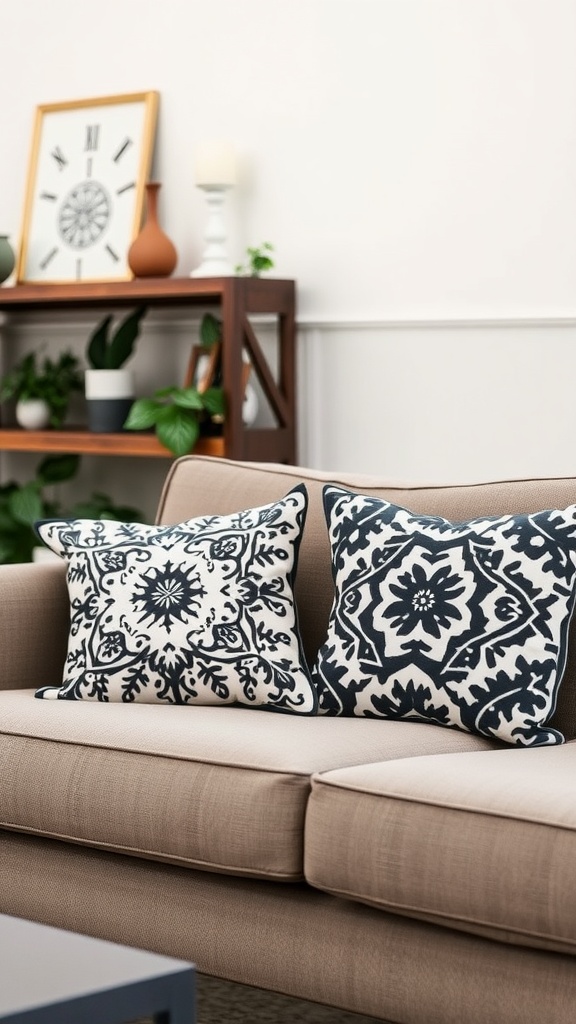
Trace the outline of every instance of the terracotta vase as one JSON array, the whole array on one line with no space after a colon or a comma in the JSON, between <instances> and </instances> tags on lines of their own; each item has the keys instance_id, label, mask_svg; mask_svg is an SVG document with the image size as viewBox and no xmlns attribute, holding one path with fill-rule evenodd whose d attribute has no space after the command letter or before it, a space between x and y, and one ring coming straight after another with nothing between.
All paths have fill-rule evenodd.
<instances>
[{"instance_id":1,"label":"terracotta vase","mask_svg":"<svg viewBox=\"0 0 576 1024\"><path fill-rule=\"evenodd\" d=\"M177 263L177 253L175 247L159 226L157 209L158 193L161 186L158 182L151 182L146 185L146 221L139 234L131 246L128 253L128 265L136 277L166 277L172 273Z\"/></svg>"}]
</instances>

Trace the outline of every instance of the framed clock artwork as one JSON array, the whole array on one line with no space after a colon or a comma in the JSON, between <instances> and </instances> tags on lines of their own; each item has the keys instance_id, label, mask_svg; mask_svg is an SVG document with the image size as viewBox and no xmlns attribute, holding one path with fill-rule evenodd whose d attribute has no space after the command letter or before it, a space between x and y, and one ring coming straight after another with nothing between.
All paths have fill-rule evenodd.
<instances>
[{"instance_id":1,"label":"framed clock artwork","mask_svg":"<svg viewBox=\"0 0 576 1024\"><path fill-rule=\"evenodd\" d=\"M145 188L151 166L158 108L158 92L149 92L42 105L37 107L26 193L23 225L16 277L18 282L37 283L57 283L126 280L132 277L127 261L128 248L140 230Z\"/></svg>"}]
</instances>

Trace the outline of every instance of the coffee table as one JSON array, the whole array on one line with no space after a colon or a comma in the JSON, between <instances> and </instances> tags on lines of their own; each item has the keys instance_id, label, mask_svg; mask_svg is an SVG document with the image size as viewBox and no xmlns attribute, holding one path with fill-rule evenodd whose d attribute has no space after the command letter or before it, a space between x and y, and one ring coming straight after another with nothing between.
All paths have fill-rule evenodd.
<instances>
[{"instance_id":1,"label":"coffee table","mask_svg":"<svg viewBox=\"0 0 576 1024\"><path fill-rule=\"evenodd\" d=\"M119 945L0 914L0 1021L4 1024L121 1024L139 1017L153 1017L158 1024L194 1024L194 966L187 962Z\"/></svg>"}]
</instances>

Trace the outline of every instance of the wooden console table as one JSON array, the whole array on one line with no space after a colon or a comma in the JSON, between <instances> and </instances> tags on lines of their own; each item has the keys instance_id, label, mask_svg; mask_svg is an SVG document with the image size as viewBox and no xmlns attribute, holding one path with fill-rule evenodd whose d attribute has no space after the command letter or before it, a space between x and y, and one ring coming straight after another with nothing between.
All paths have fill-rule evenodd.
<instances>
[{"instance_id":1,"label":"wooden console table","mask_svg":"<svg viewBox=\"0 0 576 1024\"><path fill-rule=\"evenodd\" d=\"M152 308L173 307L214 307L223 324L223 381L227 410L222 437L200 439L194 452L242 460L296 463L295 330L295 283L289 280L232 276L220 278L153 278L111 283L44 285L20 285L0 288L0 309L11 321L20 313L123 307L143 304ZM151 433L98 434L74 429L34 431L5 427L0 429L0 450L81 453L108 455L173 457ZM276 421L274 426L267 428L247 428L242 421L243 386L242 361L245 350ZM259 313L277 317L278 361L278 380L274 377L248 318Z\"/></svg>"}]
</instances>

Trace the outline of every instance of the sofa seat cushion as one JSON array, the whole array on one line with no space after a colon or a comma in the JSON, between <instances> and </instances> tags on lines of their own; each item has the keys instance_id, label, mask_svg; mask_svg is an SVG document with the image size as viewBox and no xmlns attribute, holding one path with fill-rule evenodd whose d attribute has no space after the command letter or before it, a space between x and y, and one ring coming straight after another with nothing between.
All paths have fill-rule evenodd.
<instances>
[{"instance_id":1,"label":"sofa seat cushion","mask_svg":"<svg viewBox=\"0 0 576 1024\"><path fill-rule=\"evenodd\" d=\"M490 741L417 723L393 723L280 715L240 708L137 705L35 700L32 690L0 692L0 826L207 870L288 881L303 877L303 829L311 775L316 771L420 753L491 749Z\"/></svg>"},{"instance_id":2,"label":"sofa seat cushion","mask_svg":"<svg viewBox=\"0 0 576 1024\"><path fill-rule=\"evenodd\" d=\"M574 780L576 773L576 743L558 747L451 754L369 764L315 775L307 813L305 843L305 876L312 886L381 908L508 942L576 953L576 806Z\"/></svg>"}]
</instances>

